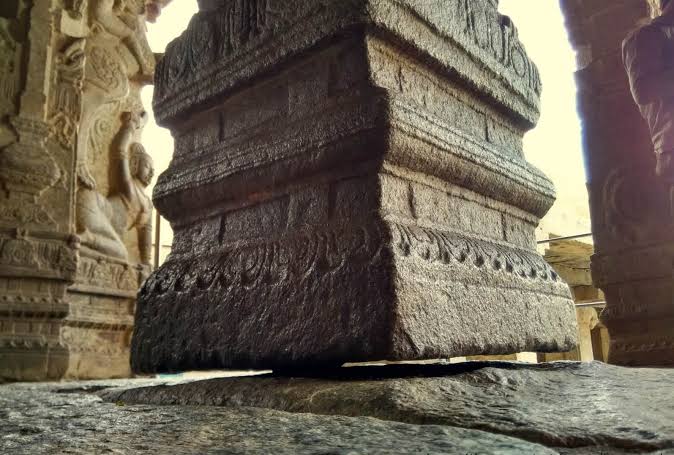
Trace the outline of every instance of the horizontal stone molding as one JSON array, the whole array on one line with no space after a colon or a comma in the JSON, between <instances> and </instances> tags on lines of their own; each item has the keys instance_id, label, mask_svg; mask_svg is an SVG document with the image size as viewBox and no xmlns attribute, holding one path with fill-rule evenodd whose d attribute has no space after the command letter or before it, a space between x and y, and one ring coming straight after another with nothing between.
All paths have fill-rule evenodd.
<instances>
[{"instance_id":1,"label":"horizontal stone molding","mask_svg":"<svg viewBox=\"0 0 674 455\"><path fill-rule=\"evenodd\" d=\"M509 19L498 14L495 3L460 0L403 1L399 0L311 0L300 4L277 0L230 0L214 10L204 11L194 17L187 31L168 46L164 59L158 64L155 80L156 87L154 105L159 124L168 125L200 105L232 92L245 81L261 76L273 68L333 37L356 30L392 34L405 45L413 47L435 63L448 77L456 77L491 97L494 102L509 110L530 127L537 121L539 113L540 78L538 71L525 52Z\"/></svg>"},{"instance_id":2,"label":"horizontal stone molding","mask_svg":"<svg viewBox=\"0 0 674 455\"><path fill-rule=\"evenodd\" d=\"M401 98L373 94L368 97L353 99L321 115L289 121L277 117L278 121L286 124L280 129L277 122L264 131L257 129L237 137L235 141L219 143L194 152L194 156L182 158L181 163L162 174L155 188L153 197L156 205L166 217L173 220L182 215L173 208L188 205L196 211L220 201L240 198L252 184L262 187L280 186L331 168L369 162L380 166L387 162L430 176L441 178L539 217L543 216L554 202L555 192L551 181L523 158L505 154L492 144L463 132L446 121L421 110ZM360 100L362 104L352 104Z\"/></svg>"},{"instance_id":3,"label":"horizontal stone molding","mask_svg":"<svg viewBox=\"0 0 674 455\"><path fill-rule=\"evenodd\" d=\"M543 282L551 285L551 293L568 297L568 287L546 261L535 252L461 234L387 221L383 225L369 224L350 226L333 226L326 229L298 231L278 238L222 246L208 257L193 258L188 254L173 254L163 268L145 284L154 294L223 291L243 284L248 290L277 285L281 282L300 282L314 273L325 274L334 273L341 267L346 267L355 258L365 264L378 262L381 258L381 248L390 248L393 256L404 258L412 256L440 267L483 269L488 273L506 275L505 281L514 286L518 283L525 288L529 282ZM460 273L452 278L461 279Z\"/></svg>"},{"instance_id":4,"label":"horizontal stone molding","mask_svg":"<svg viewBox=\"0 0 674 455\"><path fill-rule=\"evenodd\" d=\"M630 249L611 253L598 253L593 255L591 264L593 281L597 287L602 287L644 280L672 279L672 261L674 257L674 243L653 245L637 246Z\"/></svg>"},{"instance_id":5,"label":"horizontal stone molding","mask_svg":"<svg viewBox=\"0 0 674 455\"><path fill-rule=\"evenodd\" d=\"M79 259L77 273L74 284L69 287L69 292L127 298L135 298L138 289L143 279L142 266L136 265L84 249Z\"/></svg>"},{"instance_id":6,"label":"horizontal stone molding","mask_svg":"<svg viewBox=\"0 0 674 455\"><path fill-rule=\"evenodd\" d=\"M77 251L62 241L50 239L42 239L33 237L25 231L11 237L0 236L0 277L22 277L41 278L53 280L73 281L77 265Z\"/></svg>"}]
</instances>

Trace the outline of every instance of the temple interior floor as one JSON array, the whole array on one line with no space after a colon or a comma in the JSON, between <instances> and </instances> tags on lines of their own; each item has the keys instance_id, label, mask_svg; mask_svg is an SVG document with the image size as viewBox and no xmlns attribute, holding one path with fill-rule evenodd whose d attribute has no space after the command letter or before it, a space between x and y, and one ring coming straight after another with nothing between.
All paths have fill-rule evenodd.
<instances>
[{"instance_id":1,"label":"temple interior floor","mask_svg":"<svg viewBox=\"0 0 674 455\"><path fill-rule=\"evenodd\" d=\"M231 377L183 376L122 380L49 383L16 383L0 385L0 454L83 453L362 454L385 453L408 454L497 454L520 453L549 454L618 454L629 453L674 454L674 371L663 369L630 369L598 363L561 362L535 365L509 362L471 362L448 365L409 365L363 366L329 370Z\"/></svg>"}]
</instances>

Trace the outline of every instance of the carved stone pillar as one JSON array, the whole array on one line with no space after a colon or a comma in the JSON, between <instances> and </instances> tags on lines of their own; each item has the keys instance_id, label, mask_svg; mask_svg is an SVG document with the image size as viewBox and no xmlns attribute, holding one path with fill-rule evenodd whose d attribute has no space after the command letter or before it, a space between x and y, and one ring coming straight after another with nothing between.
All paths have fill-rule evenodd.
<instances>
[{"instance_id":1,"label":"carved stone pillar","mask_svg":"<svg viewBox=\"0 0 674 455\"><path fill-rule=\"evenodd\" d=\"M142 372L226 367L285 368L340 364L351 361L423 359L464 355L566 350L576 343L576 322L568 287L535 251L534 228L555 199L551 182L523 159L522 135L538 121L540 87L538 72L519 42L514 24L497 13L497 1L283 0L204 0L185 34L170 45L158 69L154 104L157 120L171 129L177 142L171 168L159 178L154 202L175 228L174 248L167 262L147 281L139 297L132 355L133 368Z\"/></svg>"},{"instance_id":2,"label":"carved stone pillar","mask_svg":"<svg viewBox=\"0 0 674 455\"><path fill-rule=\"evenodd\" d=\"M595 248L592 264L594 283L604 291L607 305L600 317L610 333L609 362L627 365L674 365L674 307L672 269L674 254L674 224L669 214L667 190L660 186L654 174L655 158L649 132L632 98L622 60L621 43L628 33L640 20L648 17L647 1L643 0L563 0L562 4L572 42L578 53L579 110L582 117Z\"/></svg>"},{"instance_id":3,"label":"carved stone pillar","mask_svg":"<svg viewBox=\"0 0 674 455\"><path fill-rule=\"evenodd\" d=\"M89 378L124 376L130 374L128 358L135 296L143 277L149 273L148 267L142 266L134 223L128 224L129 232L121 241L125 255L112 256L96 246L89 222L96 217L103 225L110 224L104 209L109 209L110 220L120 219L124 212L115 209L115 196L124 180L117 171L125 153L119 153L123 111L141 112L139 89L153 74L154 58L144 38L144 0L127 1L122 9L112 9L113 3L105 0L3 0L0 9L0 378L36 380L76 377ZM81 203L86 176L91 187L86 190L100 212L86 218L93 206ZM131 166L133 175L144 158L136 151ZM127 198L132 207L143 197ZM134 129L134 141L139 139L140 129Z\"/></svg>"}]
</instances>

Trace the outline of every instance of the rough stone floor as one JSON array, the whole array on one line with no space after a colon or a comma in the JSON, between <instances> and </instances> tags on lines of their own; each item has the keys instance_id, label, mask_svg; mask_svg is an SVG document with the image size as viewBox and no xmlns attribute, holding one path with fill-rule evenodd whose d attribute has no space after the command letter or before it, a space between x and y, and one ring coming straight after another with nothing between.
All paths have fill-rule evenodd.
<instances>
[{"instance_id":1,"label":"rough stone floor","mask_svg":"<svg viewBox=\"0 0 674 455\"><path fill-rule=\"evenodd\" d=\"M478 362L454 365L407 365L360 367L321 372L320 376L304 373L200 380L150 379L56 383L17 383L0 385L0 454L96 454L100 453L213 454L530 454L620 454L629 453L674 454L674 370L629 369L599 364L558 363L542 365Z\"/></svg>"}]
</instances>

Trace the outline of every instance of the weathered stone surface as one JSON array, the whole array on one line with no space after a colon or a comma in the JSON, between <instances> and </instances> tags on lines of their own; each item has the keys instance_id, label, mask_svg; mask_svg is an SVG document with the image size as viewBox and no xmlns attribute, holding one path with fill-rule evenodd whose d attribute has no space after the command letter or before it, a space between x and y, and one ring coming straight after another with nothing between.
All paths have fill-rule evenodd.
<instances>
[{"instance_id":1,"label":"weathered stone surface","mask_svg":"<svg viewBox=\"0 0 674 455\"><path fill-rule=\"evenodd\" d=\"M147 453L218 454L419 454L515 454L520 453L553 454L557 452L536 444L486 432L438 425L413 425L376 419L294 414L270 410L244 408L132 406L109 404L90 393L105 385L93 383L82 383L76 386L42 385L29 386L22 384L0 386L0 453L13 454L111 453L130 454Z\"/></svg>"},{"instance_id":2,"label":"weathered stone surface","mask_svg":"<svg viewBox=\"0 0 674 455\"><path fill-rule=\"evenodd\" d=\"M551 182L523 159L522 136L537 121L540 84L535 66L527 57L511 22L497 13L495 1L285 0L204 1L186 33L170 45L157 70L154 106L158 120L171 129L176 140L173 162L155 187L154 200L160 212L172 222L175 234L172 255L144 286L138 300L131 366L141 372L219 368L271 368L304 365L337 365L349 361L429 359L461 355L570 350L576 339L575 315L567 286L534 250L534 229L555 198Z\"/></svg>"},{"instance_id":3,"label":"weathered stone surface","mask_svg":"<svg viewBox=\"0 0 674 455\"><path fill-rule=\"evenodd\" d=\"M104 392L106 400L159 405L193 405L252 406L293 412L353 416L368 416L414 424L435 424L477 429L516 437L562 450L577 450L581 453L618 453L630 451L663 453L674 448L674 370L630 369L598 363L578 363L564 362L536 365L476 362L456 365L395 366L350 368L321 373L322 378L300 377L293 378L268 376L209 380L177 385Z\"/></svg>"}]
</instances>

